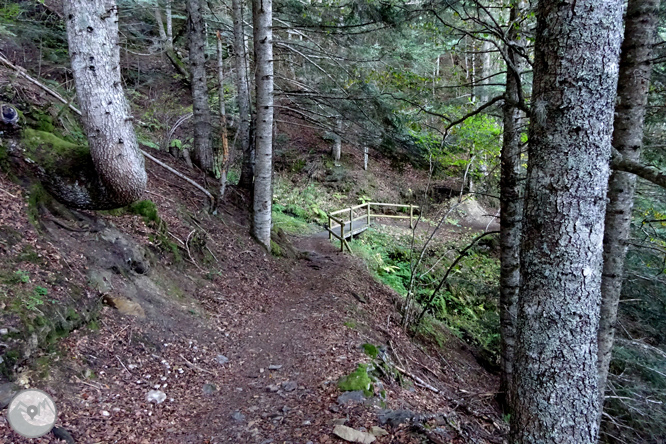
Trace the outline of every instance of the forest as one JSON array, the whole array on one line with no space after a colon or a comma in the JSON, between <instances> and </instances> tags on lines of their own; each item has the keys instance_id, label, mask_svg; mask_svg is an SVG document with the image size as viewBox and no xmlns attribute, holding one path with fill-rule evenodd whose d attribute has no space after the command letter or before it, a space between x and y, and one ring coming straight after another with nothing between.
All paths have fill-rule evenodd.
<instances>
[{"instance_id":1,"label":"forest","mask_svg":"<svg viewBox=\"0 0 666 444\"><path fill-rule=\"evenodd\" d=\"M0 443L390 443L629 444L666 442L666 35L666 5L649 0L0 0ZM32 436L27 431L45 408L18 402L37 388L55 405L53 422Z\"/></svg>"}]
</instances>

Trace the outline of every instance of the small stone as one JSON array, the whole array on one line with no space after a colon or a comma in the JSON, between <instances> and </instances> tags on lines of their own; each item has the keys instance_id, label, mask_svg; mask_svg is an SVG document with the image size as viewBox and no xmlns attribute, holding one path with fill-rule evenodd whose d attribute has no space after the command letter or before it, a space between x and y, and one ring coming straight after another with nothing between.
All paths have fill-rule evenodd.
<instances>
[{"instance_id":1,"label":"small stone","mask_svg":"<svg viewBox=\"0 0 666 444\"><path fill-rule=\"evenodd\" d=\"M337 401L338 404L342 405L357 404L365 402L366 398L363 391L348 391L350 392L345 392L338 396Z\"/></svg>"},{"instance_id":2,"label":"small stone","mask_svg":"<svg viewBox=\"0 0 666 444\"><path fill-rule=\"evenodd\" d=\"M111 416L109 415L111 414L107 411L103 410L104 411L101 411L102 416L107 417Z\"/></svg>"},{"instance_id":3,"label":"small stone","mask_svg":"<svg viewBox=\"0 0 666 444\"><path fill-rule=\"evenodd\" d=\"M384 436L388 435L388 432L384 429L380 427L376 426L372 426L370 430L370 433L375 436L377 437L382 436Z\"/></svg>"},{"instance_id":4,"label":"small stone","mask_svg":"<svg viewBox=\"0 0 666 444\"><path fill-rule=\"evenodd\" d=\"M146 401L151 402L153 402L159 404L163 402L166 398L166 394L164 392L157 390L151 390L147 393L146 397Z\"/></svg>"},{"instance_id":5,"label":"small stone","mask_svg":"<svg viewBox=\"0 0 666 444\"><path fill-rule=\"evenodd\" d=\"M267 391L272 392L277 392L279 390L279 386L277 385L270 385L267 387Z\"/></svg>"},{"instance_id":6,"label":"small stone","mask_svg":"<svg viewBox=\"0 0 666 444\"><path fill-rule=\"evenodd\" d=\"M279 370L284 366L280 365L269 365L268 369L271 370L276 371L274 370Z\"/></svg>"},{"instance_id":7,"label":"small stone","mask_svg":"<svg viewBox=\"0 0 666 444\"><path fill-rule=\"evenodd\" d=\"M207 395L210 395L214 393L217 389L217 387L213 384L208 383L203 385L203 393Z\"/></svg>"},{"instance_id":8,"label":"small stone","mask_svg":"<svg viewBox=\"0 0 666 444\"><path fill-rule=\"evenodd\" d=\"M241 422L245 420L245 416L239 411L236 411L232 413L231 417L234 421Z\"/></svg>"},{"instance_id":9,"label":"small stone","mask_svg":"<svg viewBox=\"0 0 666 444\"><path fill-rule=\"evenodd\" d=\"M346 418L337 418L332 420L331 423L333 425L343 425L347 422L348 418L344 417Z\"/></svg>"},{"instance_id":10,"label":"small stone","mask_svg":"<svg viewBox=\"0 0 666 444\"><path fill-rule=\"evenodd\" d=\"M332 433L346 441L351 442L363 444L371 444L376 440L375 436L365 432L359 431L349 427L342 425L336 425Z\"/></svg>"},{"instance_id":11,"label":"small stone","mask_svg":"<svg viewBox=\"0 0 666 444\"><path fill-rule=\"evenodd\" d=\"M308 426L312 424L310 420L306 420L304 421L303 421L301 425L304 426Z\"/></svg>"},{"instance_id":12,"label":"small stone","mask_svg":"<svg viewBox=\"0 0 666 444\"><path fill-rule=\"evenodd\" d=\"M9 331L7 328L0 328L0 335L7 335Z\"/></svg>"},{"instance_id":13,"label":"small stone","mask_svg":"<svg viewBox=\"0 0 666 444\"><path fill-rule=\"evenodd\" d=\"M286 392L291 392L295 390L298 386L296 382L292 381L287 381L282 383L282 389Z\"/></svg>"},{"instance_id":14,"label":"small stone","mask_svg":"<svg viewBox=\"0 0 666 444\"><path fill-rule=\"evenodd\" d=\"M68 444L75 444L75 442L73 438L69 432L66 429L58 427L54 427L52 430L53 435L59 440L63 441Z\"/></svg>"}]
</instances>

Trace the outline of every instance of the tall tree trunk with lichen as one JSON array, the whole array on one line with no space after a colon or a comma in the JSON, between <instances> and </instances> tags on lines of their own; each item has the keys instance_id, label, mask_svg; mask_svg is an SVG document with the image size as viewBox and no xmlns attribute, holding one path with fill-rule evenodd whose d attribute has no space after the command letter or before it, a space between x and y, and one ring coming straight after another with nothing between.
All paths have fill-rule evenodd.
<instances>
[{"instance_id":1,"label":"tall tree trunk with lichen","mask_svg":"<svg viewBox=\"0 0 666 444\"><path fill-rule=\"evenodd\" d=\"M70 58L84 127L88 140L95 174L83 180L74 180L68 183L56 177L47 178L47 187L57 198L70 206L89 209L105 209L121 207L139 199L145 190L147 180L143 157L139 151L137 139L132 124L132 116L122 88L118 39L118 10L114 0L67 0L64 4ZM85 174L89 173L82 168L72 174Z\"/></svg>"},{"instance_id":2,"label":"tall tree trunk with lichen","mask_svg":"<svg viewBox=\"0 0 666 444\"><path fill-rule=\"evenodd\" d=\"M172 13L171 0L166 0L165 14L166 18L166 50L173 50L173 34L172 17Z\"/></svg>"},{"instance_id":3,"label":"tall tree trunk with lichen","mask_svg":"<svg viewBox=\"0 0 666 444\"><path fill-rule=\"evenodd\" d=\"M247 55L243 25L242 0L232 0L233 30L234 41L233 42L236 76L237 100L239 112L239 124L238 128L239 134L238 138L242 155L242 164L239 185L242 189L250 190L253 185L253 150L250 139L250 100L247 65Z\"/></svg>"},{"instance_id":4,"label":"tall tree trunk with lichen","mask_svg":"<svg viewBox=\"0 0 666 444\"><path fill-rule=\"evenodd\" d=\"M254 34L256 105L255 177L253 199L253 234L260 243L270 250L271 230L272 217L271 213L272 203L272 160L273 126L273 62L272 9L272 0L253 0L253 26Z\"/></svg>"},{"instance_id":5,"label":"tall tree trunk with lichen","mask_svg":"<svg viewBox=\"0 0 666 444\"><path fill-rule=\"evenodd\" d=\"M511 412L511 443L596 443L598 436L598 417L601 407L598 396L597 339L601 293L602 247L613 117L622 31L623 0L562 2L558 0L543 0L538 4L528 166L521 252L521 284L518 311L516 358L514 369L515 395Z\"/></svg>"},{"instance_id":6,"label":"tall tree trunk with lichen","mask_svg":"<svg viewBox=\"0 0 666 444\"><path fill-rule=\"evenodd\" d=\"M513 391L513 365L515 358L515 350L517 311L520 283L520 257L521 223L523 207L522 187L520 177L522 173L520 125L521 113L518 104L522 96L520 92L521 85L520 78L524 63L514 46L507 45L506 52L508 58L505 94L506 98L503 108L503 144L501 154L501 176L500 185L501 201L500 234L501 256L500 283L500 322L501 344L501 364L502 370L500 382L501 403L505 409L512 405ZM510 14L510 22L516 24L524 7L524 0L513 4ZM515 44L520 43L518 26L511 26L508 32L507 39Z\"/></svg>"},{"instance_id":7,"label":"tall tree trunk with lichen","mask_svg":"<svg viewBox=\"0 0 666 444\"><path fill-rule=\"evenodd\" d=\"M653 46L658 20L660 0L629 0L625 21L625 38L622 45L613 135L613 146L624 158L636 161L640 159L643 134L643 129L652 65ZM630 229L636 178L633 174L614 170L609 179L604 241L604 264L601 288L602 292L601 315L598 336L599 401L603 405L606 384L614 340L615 326L619 301L622 288L624 266Z\"/></svg>"},{"instance_id":8,"label":"tall tree trunk with lichen","mask_svg":"<svg viewBox=\"0 0 666 444\"><path fill-rule=\"evenodd\" d=\"M208 101L208 91L206 79L205 54L206 39L202 0L187 0L188 24L188 38L191 92L193 101L194 137L193 148L194 160L204 171L212 173L214 169L213 164L213 154L211 137L212 132L210 107Z\"/></svg>"},{"instance_id":9,"label":"tall tree trunk with lichen","mask_svg":"<svg viewBox=\"0 0 666 444\"><path fill-rule=\"evenodd\" d=\"M218 72L219 95L220 117L220 126L221 152L217 154L216 165L220 172L220 198L224 196L226 188L227 178L227 173L229 158L227 127L225 99L224 92L224 66L222 40L220 31L217 31L217 38Z\"/></svg>"}]
</instances>

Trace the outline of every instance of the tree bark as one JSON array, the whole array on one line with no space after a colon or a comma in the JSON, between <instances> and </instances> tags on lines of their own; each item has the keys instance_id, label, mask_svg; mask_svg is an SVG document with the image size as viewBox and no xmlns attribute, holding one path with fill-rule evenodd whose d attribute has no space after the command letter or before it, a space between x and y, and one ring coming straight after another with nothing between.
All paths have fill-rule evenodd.
<instances>
[{"instance_id":1,"label":"tree bark","mask_svg":"<svg viewBox=\"0 0 666 444\"><path fill-rule=\"evenodd\" d=\"M259 242L270 250L270 244L272 196L272 146L273 124L273 73L272 0L253 0L253 7L254 50L255 54L256 120L256 145L255 172L253 212L253 233Z\"/></svg>"},{"instance_id":2,"label":"tree bark","mask_svg":"<svg viewBox=\"0 0 666 444\"><path fill-rule=\"evenodd\" d=\"M519 80L521 73L515 70L522 70L524 66L523 60L513 47L507 46L506 53L511 63L507 63L506 96L503 107L503 144L501 153L500 206L500 243L501 249L500 292L501 365L502 369L500 381L501 403L506 410L513 404L513 366L515 358L516 326L518 301L520 286L520 258L521 224L523 208L523 198L520 177L522 172L520 122L522 114L517 105L521 96L519 92L521 85ZM524 8L524 1L513 3L510 13L510 23L514 23L519 19ZM519 29L513 25L508 32L508 40L515 43L520 42Z\"/></svg>"},{"instance_id":3,"label":"tree bark","mask_svg":"<svg viewBox=\"0 0 666 444\"><path fill-rule=\"evenodd\" d=\"M220 123L221 153L218 153L218 159L216 159L216 166L220 171L220 199L224 196L226 188L227 178L227 172L229 155L228 142L226 112L224 89L224 67L222 41L220 30L217 34L218 73L219 93L220 119Z\"/></svg>"},{"instance_id":4,"label":"tree bark","mask_svg":"<svg viewBox=\"0 0 666 444\"><path fill-rule=\"evenodd\" d=\"M162 18L160 9L159 5L154 8L155 21L156 20L158 26L158 30L160 37L160 38L162 45L165 45L167 40L167 35L165 31L164 24Z\"/></svg>"},{"instance_id":5,"label":"tree bark","mask_svg":"<svg viewBox=\"0 0 666 444\"><path fill-rule=\"evenodd\" d=\"M335 162L337 162L340 160L341 152L341 137L340 135L342 127L342 123L341 118L338 117L336 120L336 131L337 131L334 135L333 143L332 148L332 157Z\"/></svg>"},{"instance_id":6,"label":"tree bark","mask_svg":"<svg viewBox=\"0 0 666 444\"><path fill-rule=\"evenodd\" d=\"M522 280L519 301L514 379L516 390L511 420L511 443L597 443L600 404L598 394L597 354L604 220L614 103L616 93L620 44L622 39L622 0L578 0L571 2L544 0L538 4L528 170L521 251L521 268Z\"/></svg>"},{"instance_id":7,"label":"tree bark","mask_svg":"<svg viewBox=\"0 0 666 444\"><path fill-rule=\"evenodd\" d=\"M194 137L193 148L194 160L204 171L212 173L214 169L213 164L213 155L211 139L211 114L208 99L208 91L206 79L205 56L206 34L201 0L187 0L187 6L189 33L188 38L190 69L190 80L193 103L194 125Z\"/></svg>"},{"instance_id":8,"label":"tree bark","mask_svg":"<svg viewBox=\"0 0 666 444\"><path fill-rule=\"evenodd\" d=\"M234 58L236 70L236 77L237 97L239 112L239 136L240 150L242 154L242 161L241 174L239 182L239 187L248 190L252 190L254 173L253 168L253 148L250 142L250 99L248 81L247 56L243 26L242 0L232 0L233 27L234 41L233 45L234 51Z\"/></svg>"},{"instance_id":9,"label":"tree bark","mask_svg":"<svg viewBox=\"0 0 666 444\"><path fill-rule=\"evenodd\" d=\"M59 190L60 198L71 206L90 209L106 209L124 206L140 198L145 189L147 180L143 157L139 151L129 106L122 89L118 40L118 10L114 0L69 0L64 3L70 58L85 131L89 141L90 153L99 182L88 185L77 181L70 186L56 181L52 185Z\"/></svg>"},{"instance_id":10,"label":"tree bark","mask_svg":"<svg viewBox=\"0 0 666 444\"><path fill-rule=\"evenodd\" d=\"M625 36L622 46L613 135L613 146L625 161L639 162L642 145L644 118L646 110L651 72L652 49L658 20L659 0L629 0L625 21ZM606 212L604 243L604 263L601 287L602 298L598 339L599 402L603 405L606 383L612 353L619 300L622 288L624 265L627 249L626 242L629 236L636 180L634 175L626 172L613 171L610 177L608 188L608 206Z\"/></svg>"},{"instance_id":11,"label":"tree bark","mask_svg":"<svg viewBox=\"0 0 666 444\"><path fill-rule=\"evenodd\" d=\"M165 9L166 23L166 50L173 50L173 34L172 19L172 15L171 0L167 0Z\"/></svg>"}]
</instances>

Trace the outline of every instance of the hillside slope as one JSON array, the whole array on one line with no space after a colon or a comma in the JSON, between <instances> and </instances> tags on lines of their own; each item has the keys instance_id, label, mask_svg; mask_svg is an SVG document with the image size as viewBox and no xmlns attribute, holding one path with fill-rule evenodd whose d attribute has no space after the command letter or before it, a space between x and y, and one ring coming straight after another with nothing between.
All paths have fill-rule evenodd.
<instances>
[{"instance_id":1,"label":"hillside slope","mask_svg":"<svg viewBox=\"0 0 666 444\"><path fill-rule=\"evenodd\" d=\"M146 196L155 204L156 216L148 203L132 209L145 217L127 213L116 215L67 211L0 175L0 219L3 253L1 261L3 314L0 323L9 332L2 340L6 383L10 378L23 387L38 387L52 394L60 411L57 426L66 429L77 443L126 441L146 443L271 442L339 442L332 432L335 420L357 429L383 426L389 435L377 437L377 442L419 442L426 433L432 442L500 442L503 424L492 401L497 379L484 371L459 339L440 331L441 348L423 338L413 341L399 328L394 291L372 279L360 261L340 252L326 240L305 237L292 239L296 248L304 253L302 259L273 258L250 239L246 196L230 191L218 217L203 212L199 191L154 164L148 164L149 186ZM359 362L378 366L372 399L341 404L338 378L353 373ZM0 425L0 441L25 442L2 421ZM162 390L167 400L158 404L146 401L149 390ZM380 352L372 358L361 345L378 345ZM36 287L43 288L41 302L35 305ZM51 436L30 442L58 442Z\"/></svg>"}]
</instances>

